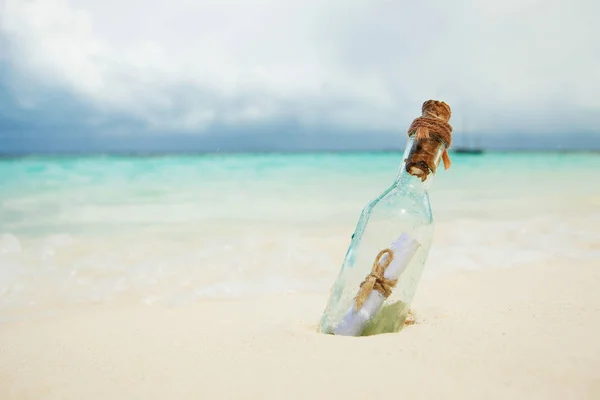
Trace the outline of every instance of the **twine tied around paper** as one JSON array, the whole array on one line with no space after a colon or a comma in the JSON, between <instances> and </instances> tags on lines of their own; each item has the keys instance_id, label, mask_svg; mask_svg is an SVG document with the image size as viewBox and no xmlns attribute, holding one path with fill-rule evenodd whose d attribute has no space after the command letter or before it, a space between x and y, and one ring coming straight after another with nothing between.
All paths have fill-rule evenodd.
<instances>
[{"instance_id":1,"label":"twine tied around paper","mask_svg":"<svg viewBox=\"0 0 600 400\"><path fill-rule=\"evenodd\" d=\"M422 179L424 180L430 171L435 172L437 168L435 161L440 145L440 140L446 146L442 155L442 159L446 170L451 167L451 161L448 154L448 149L451 145L452 139L452 127L448 122L451 116L451 109L445 102L433 100L428 100L422 104L422 116L414 119L408 130L408 136L414 135L415 144L408 158L406 168L408 172L411 167L416 166L424 172Z\"/></svg>"},{"instance_id":2,"label":"twine tied around paper","mask_svg":"<svg viewBox=\"0 0 600 400\"><path fill-rule=\"evenodd\" d=\"M373 264L371 272L360 285L360 288L355 298L355 310L358 311L362 306L372 291L372 290L376 290L382 294L385 298L389 297L392 291L392 288L396 286L398 279L388 279L383 276L387 268L393 260L394 254L392 250L387 248L378 253ZM381 261L384 255L389 256L382 263Z\"/></svg>"}]
</instances>

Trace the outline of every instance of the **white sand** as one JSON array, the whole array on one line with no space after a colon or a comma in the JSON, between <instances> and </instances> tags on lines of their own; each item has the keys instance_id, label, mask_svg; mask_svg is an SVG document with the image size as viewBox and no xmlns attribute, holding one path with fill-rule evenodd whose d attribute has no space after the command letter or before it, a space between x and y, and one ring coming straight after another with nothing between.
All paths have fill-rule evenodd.
<instances>
[{"instance_id":1,"label":"white sand","mask_svg":"<svg viewBox=\"0 0 600 400\"><path fill-rule=\"evenodd\" d=\"M422 282L413 306L420 322L398 333L366 338L335 337L316 333L316 326L328 294L283 296L246 301L200 302L191 306L169 309L158 306L126 305L119 307L88 307L70 311L58 317L8 323L0 326L0 399L71 399L82 400L105 399L386 399L600 399L600 297L597 292L600 282L600 265L563 260L554 264L453 274L437 280Z\"/></svg>"}]
</instances>

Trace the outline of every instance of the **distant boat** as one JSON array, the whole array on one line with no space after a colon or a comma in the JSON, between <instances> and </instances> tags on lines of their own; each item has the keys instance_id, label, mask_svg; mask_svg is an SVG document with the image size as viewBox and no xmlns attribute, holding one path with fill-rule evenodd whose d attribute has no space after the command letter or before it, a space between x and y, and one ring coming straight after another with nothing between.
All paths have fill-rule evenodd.
<instances>
[{"instance_id":1,"label":"distant boat","mask_svg":"<svg viewBox=\"0 0 600 400\"><path fill-rule=\"evenodd\" d=\"M465 114L463 114L462 119L462 124L463 136L464 140L470 142L471 146L461 145L456 146L451 149L454 153L474 155L478 155L483 154L484 150L481 146L473 145L473 138L468 132L466 128L466 121Z\"/></svg>"},{"instance_id":2,"label":"distant boat","mask_svg":"<svg viewBox=\"0 0 600 400\"><path fill-rule=\"evenodd\" d=\"M477 147L468 148L470 147L458 147L451 150L455 153L464 154L471 154L476 155L481 154L485 151L481 148Z\"/></svg>"}]
</instances>

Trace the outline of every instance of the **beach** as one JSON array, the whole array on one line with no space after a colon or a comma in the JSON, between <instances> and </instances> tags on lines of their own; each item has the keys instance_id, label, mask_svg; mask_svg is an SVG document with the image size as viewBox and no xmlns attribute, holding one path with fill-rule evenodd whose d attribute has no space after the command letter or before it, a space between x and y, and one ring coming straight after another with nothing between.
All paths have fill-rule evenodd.
<instances>
[{"instance_id":1,"label":"beach","mask_svg":"<svg viewBox=\"0 0 600 400\"><path fill-rule=\"evenodd\" d=\"M436 221L434 243L412 307L417 322L394 334L357 338L318 334L317 326L362 206L390 185L400 161L399 154L345 154L151 158L32 158L0 162L0 279L0 399L125 399L202 398L245 399L380 398L405 397L413 399L600 399L600 299L596 291L600 278L600 186L594 183L600 160L596 154L494 154L478 157L454 156L452 169L438 172L430 193Z\"/></svg>"},{"instance_id":2,"label":"beach","mask_svg":"<svg viewBox=\"0 0 600 400\"><path fill-rule=\"evenodd\" d=\"M573 260L562 260L550 265L538 265L485 272L468 271L423 284L415 302L418 323L407 327L399 333L365 338L335 337L316 333L316 319L326 298L322 295L283 295L245 301L207 301L177 309L149 308L138 305L122 307L86 307L53 319L14 323L3 327L1 333L0 393L3 399L78 399L253 398L386 398L390 396L404 396L414 399L446 398L451 399L597 399L600 394L600 345L596 337L600 322L600 305L595 291L600 275L597 265L578 265L573 273L565 273L565 267L572 268Z\"/></svg>"}]
</instances>

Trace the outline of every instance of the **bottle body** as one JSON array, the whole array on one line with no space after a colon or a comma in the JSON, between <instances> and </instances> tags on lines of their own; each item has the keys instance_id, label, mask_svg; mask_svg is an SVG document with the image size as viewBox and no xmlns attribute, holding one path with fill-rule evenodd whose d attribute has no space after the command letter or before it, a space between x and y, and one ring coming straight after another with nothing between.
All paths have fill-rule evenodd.
<instances>
[{"instance_id":1,"label":"bottle body","mask_svg":"<svg viewBox=\"0 0 600 400\"><path fill-rule=\"evenodd\" d=\"M399 174L393 184L379 196L366 205L361 214L338 276L331 290L330 297L321 321L320 328L322 333L342 334L354 336L396 332L402 328L406 318L432 244L434 229L434 222L427 188L434 174L429 174L426 180L407 171L406 161L419 145L411 136L407 144ZM398 280L387 298L377 291L373 290L360 310L355 306L355 298L363 280L371 271L376 257L381 250L392 248L402 259L403 266L396 276L385 277ZM400 246L404 240L414 244L401 251ZM438 163L445 146L441 144L435 162ZM345 325L351 322L354 326Z\"/></svg>"}]
</instances>

